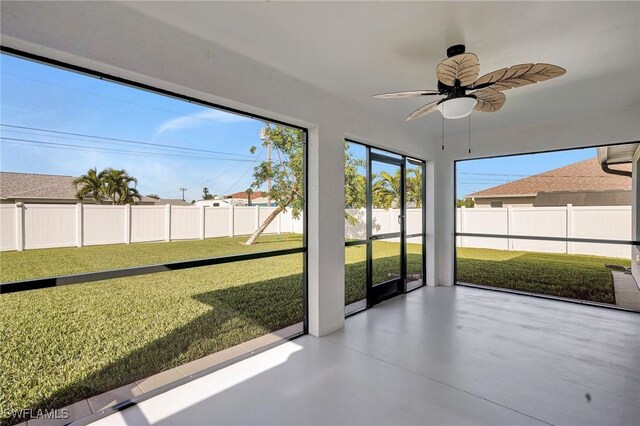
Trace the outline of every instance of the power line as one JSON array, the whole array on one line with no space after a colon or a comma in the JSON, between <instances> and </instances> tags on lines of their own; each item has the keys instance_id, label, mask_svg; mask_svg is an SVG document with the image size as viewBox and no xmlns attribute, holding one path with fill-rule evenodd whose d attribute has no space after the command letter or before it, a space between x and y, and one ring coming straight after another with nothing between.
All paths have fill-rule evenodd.
<instances>
[{"instance_id":1,"label":"power line","mask_svg":"<svg viewBox=\"0 0 640 426\"><path fill-rule=\"evenodd\" d=\"M23 145L38 145L44 147L55 149L64 149L78 151L96 151L118 153L150 157L178 158L182 158L200 160L212 160L246 162L255 162L255 160L247 159L233 159L221 157L205 156L192 156L184 154L174 153L164 153L156 152L123 150L111 148L95 147L80 145L58 143L14 138L9 138L0 136L0 139L7 143Z\"/></svg>"},{"instance_id":2,"label":"power line","mask_svg":"<svg viewBox=\"0 0 640 426\"><path fill-rule=\"evenodd\" d=\"M227 194L245 177L247 173L251 170L252 164L246 169L246 170L227 190L223 192L223 194ZM263 145L263 147L260 152L259 151L258 157L263 153L265 148ZM258 160L257 159L252 162L254 163Z\"/></svg>"},{"instance_id":3,"label":"power line","mask_svg":"<svg viewBox=\"0 0 640 426\"><path fill-rule=\"evenodd\" d=\"M184 150L232 156L240 157L253 158L253 156L242 154L233 153L200 149L194 148L182 147L175 145L170 145L145 142L123 139L99 136L68 132L59 131L32 127L22 126L0 123L0 126L28 130L58 134L98 139L142 145ZM54 137L49 135L39 135L37 136Z\"/></svg>"}]
</instances>

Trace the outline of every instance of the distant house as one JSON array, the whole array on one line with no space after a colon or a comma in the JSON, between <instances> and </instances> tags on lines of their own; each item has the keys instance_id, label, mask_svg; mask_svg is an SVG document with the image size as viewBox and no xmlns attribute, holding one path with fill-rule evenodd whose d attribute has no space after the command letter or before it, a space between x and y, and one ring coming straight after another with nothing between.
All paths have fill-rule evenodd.
<instances>
[{"instance_id":1,"label":"distant house","mask_svg":"<svg viewBox=\"0 0 640 426\"><path fill-rule=\"evenodd\" d=\"M533 206L537 207L564 206L570 204L577 206L630 206L632 202L632 179L628 176L604 171L598 158L592 158L549 171L490 188L467 195L475 201L475 208L518 206L522 207ZM614 170L631 173L631 164L621 164L610 167Z\"/></svg>"},{"instance_id":2,"label":"distant house","mask_svg":"<svg viewBox=\"0 0 640 426\"><path fill-rule=\"evenodd\" d=\"M245 192L237 192L223 196L219 196L213 199L207 200L199 200L194 203L196 206L219 207L227 207L231 205L238 206L249 206L249 195ZM256 191L251 194L251 206L267 206L269 199L266 197L267 193L263 191Z\"/></svg>"},{"instance_id":3,"label":"distant house","mask_svg":"<svg viewBox=\"0 0 640 426\"><path fill-rule=\"evenodd\" d=\"M0 204L14 204L18 202L46 204L74 204L80 202L76 197L76 189L73 182L76 177L72 176L9 172L0 172ZM143 196L137 204L144 205L162 205L166 204L179 205L191 205L181 200L171 199L156 199ZM88 204L95 204L94 199L86 199L81 202ZM104 199L101 204L110 204L109 200Z\"/></svg>"}]
</instances>

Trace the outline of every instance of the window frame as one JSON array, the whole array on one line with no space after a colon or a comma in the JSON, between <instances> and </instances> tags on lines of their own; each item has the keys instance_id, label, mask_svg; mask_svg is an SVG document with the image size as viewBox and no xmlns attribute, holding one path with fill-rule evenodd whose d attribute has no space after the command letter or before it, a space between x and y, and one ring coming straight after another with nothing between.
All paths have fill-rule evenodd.
<instances>
[{"instance_id":1,"label":"window frame","mask_svg":"<svg viewBox=\"0 0 640 426\"><path fill-rule=\"evenodd\" d=\"M638 312L632 309L610 304L570 298L505 288L468 283L458 281L458 254L457 237L477 237L503 239L519 239L524 240L547 241L605 244L613 244L633 246L640 246L640 241L632 240L616 240L585 238L532 236L522 235L510 235L477 233L457 232L458 223L457 214L457 199L458 163L463 163L469 161L510 157L560 152L639 143L640 140L600 144L535 151L530 151L519 153L480 156L454 160L453 165L453 201L452 210L454 231L452 235L453 249L453 285L507 293L518 294L532 297L607 308L623 311Z\"/></svg>"},{"instance_id":2,"label":"window frame","mask_svg":"<svg viewBox=\"0 0 640 426\"><path fill-rule=\"evenodd\" d=\"M308 128L288 123L270 117L250 113L223 105L113 75L13 48L0 45L0 54L4 54L98 79L103 80L194 104L227 112L258 120L281 125L301 131L303 140L303 210L302 214L303 226L302 247L215 257L125 268L76 274L0 283L0 294L24 291L117 278L185 269L295 254L301 253L303 259L302 288L303 298L303 334L308 334L308 199Z\"/></svg>"}]
</instances>

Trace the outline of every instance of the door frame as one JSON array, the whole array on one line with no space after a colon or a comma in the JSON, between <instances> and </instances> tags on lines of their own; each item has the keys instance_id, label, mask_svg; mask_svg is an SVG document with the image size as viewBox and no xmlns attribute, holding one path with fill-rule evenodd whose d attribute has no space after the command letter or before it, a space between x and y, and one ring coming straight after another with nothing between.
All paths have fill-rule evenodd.
<instances>
[{"instance_id":1,"label":"door frame","mask_svg":"<svg viewBox=\"0 0 640 426\"><path fill-rule=\"evenodd\" d=\"M381 156L385 159L390 158L395 162L402 162L404 170L403 177L405 181L402 196L406 197L406 176L407 164L421 167L422 174L421 197L422 201L421 216L421 232L406 235L406 203L404 203L404 226L403 231L405 235L400 234L404 250L401 262L404 277L401 288L403 294L416 290L426 285L427 279L427 199L427 161L417 156L410 156L391 151L385 148L378 148L346 137L343 142L364 148L365 152L365 186L368 187L369 175L372 171L368 160ZM364 239L344 241L345 248L364 245L366 250L365 271L366 276L362 284L365 288L366 297L347 306L344 313L347 318L372 306L368 301L372 299L368 297L370 293L371 283L370 278L372 271L372 242L379 238L367 238L372 233L368 232ZM407 273L407 254L406 245L409 238L420 238L422 242L422 261L421 265L422 281L417 285L408 286ZM378 302L402 293L394 294L377 301ZM371 195L366 191L366 200L371 199ZM367 225L373 222L367 219ZM367 200L365 207L370 206ZM371 210L367 213L371 218ZM388 153L388 156L383 153Z\"/></svg>"}]
</instances>

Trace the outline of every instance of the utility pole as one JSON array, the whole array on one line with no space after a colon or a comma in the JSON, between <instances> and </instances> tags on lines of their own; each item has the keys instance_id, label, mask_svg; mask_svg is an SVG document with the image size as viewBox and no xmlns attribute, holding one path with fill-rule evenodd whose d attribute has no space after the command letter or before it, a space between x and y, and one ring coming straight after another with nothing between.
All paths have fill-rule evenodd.
<instances>
[{"instance_id":1,"label":"utility pole","mask_svg":"<svg viewBox=\"0 0 640 426\"><path fill-rule=\"evenodd\" d=\"M267 141L267 162L270 171L271 169L271 153L272 155L271 141L267 139L266 129L262 128L260 134L260 138L263 142ZM269 176L267 179L267 207L271 207L271 203L269 194L271 189L271 179Z\"/></svg>"},{"instance_id":2,"label":"utility pole","mask_svg":"<svg viewBox=\"0 0 640 426\"><path fill-rule=\"evenodd\" d=\"M185 190L186 192L187 188L182 187L178 190L182 191L182 201L185 201Z\"/></svg>"}]
</instances>

